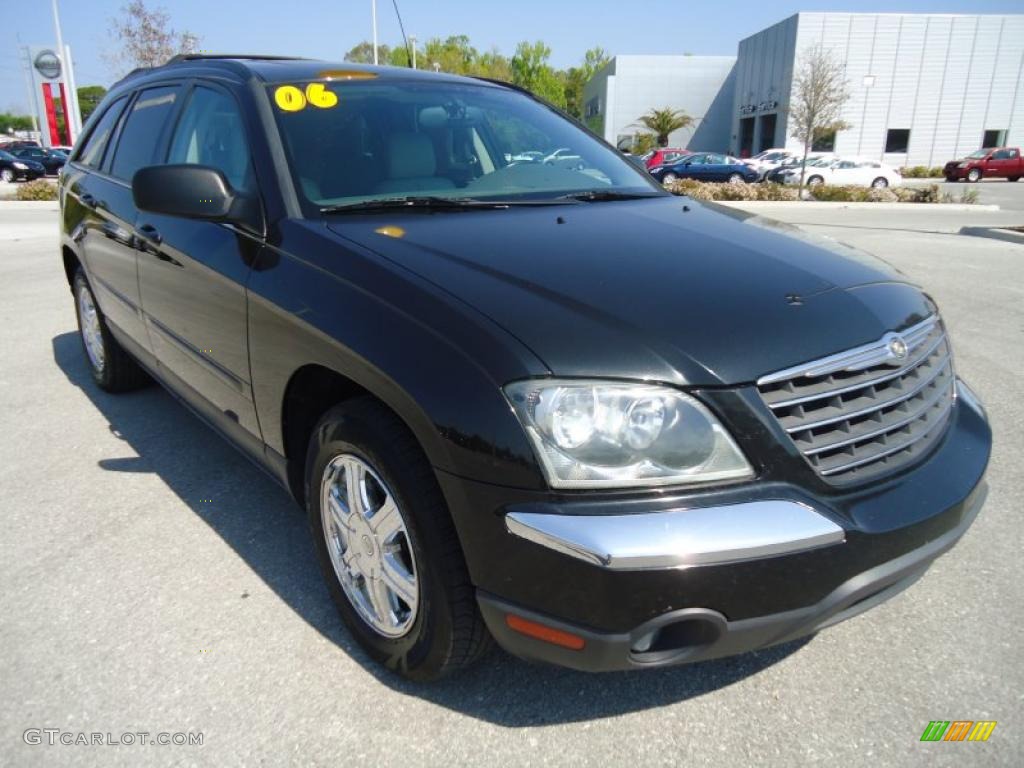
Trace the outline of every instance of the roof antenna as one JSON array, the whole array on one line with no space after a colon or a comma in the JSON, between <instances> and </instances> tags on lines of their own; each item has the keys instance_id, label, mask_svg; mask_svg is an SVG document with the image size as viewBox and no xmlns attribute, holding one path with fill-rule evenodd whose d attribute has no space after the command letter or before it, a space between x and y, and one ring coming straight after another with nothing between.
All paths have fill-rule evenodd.
<instances>
[{"instance_id":1,"label":"roof antenna","mask_svg":"<svg viewBox=\"0 0 1024 768\"><path fill-rule=\"evenodd\" d=\"M398 7L397 0L393 0L394 7L399 24L407 54L407 66L412 69L413 54L409 46L409 42L404 29L404 25Z\"/></svg>"}]
</instances>

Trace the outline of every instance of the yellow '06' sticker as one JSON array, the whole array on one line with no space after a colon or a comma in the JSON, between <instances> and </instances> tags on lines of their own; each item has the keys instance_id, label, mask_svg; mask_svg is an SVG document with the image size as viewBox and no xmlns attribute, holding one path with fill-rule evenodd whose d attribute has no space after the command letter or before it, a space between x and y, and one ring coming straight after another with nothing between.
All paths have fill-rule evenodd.
<instances>
[{"instance_id":1,"label":"yellow '06' sticker","mask_svg":"<svg viewBox=\"0 0 1024 768\"><path fill-rule=\"evenodd\" d=\"M277 87L274 93L274 101L282 111L291 112L301 111L308 105L324 109L331 108L337 105L338 97L334 92L327 90L323 83L309 83L304 91L293 85L284 85Z\"/></svg>"}]
</instances>

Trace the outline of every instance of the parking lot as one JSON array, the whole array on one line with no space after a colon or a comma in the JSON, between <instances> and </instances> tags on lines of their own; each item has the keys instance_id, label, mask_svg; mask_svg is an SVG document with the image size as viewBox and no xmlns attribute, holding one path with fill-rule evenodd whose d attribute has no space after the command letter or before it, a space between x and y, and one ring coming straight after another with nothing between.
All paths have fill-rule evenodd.
<instances>
[{"instance_id":1,"label":"parking lot","mask_svg":"<svg viewBox=\"0 0 1024 768\"><path fill-rule=\"evenodd\" d=\"M303 516L286 494L157 387L114 397L93 387L81 351L70 297L57 253L57 216L52 206L0 206L0 411L5 434L0 449L5 534L0 540L0 680L0 765L268 764L535 765L1012 765L1024 751L1024 655L1017 635L1023 621L1021 504L1024 472L1024 246L958 234L960 227L1023 223L1024 182L979 184L985 203L1008 198L1001 213L855 208L840 210L788 203L750 208L876 253L927 287L942 308L953 339L958 370L986 402L996 435L988 503L966 538L913 588L871 612L805 640L745 656L661 671L595 676L529 665L497 651L465 675L433 685L417 686L377 669L342 629L317 571ZM22 740L28 727L110 733L203 732L203 746L32 746ZM988 743L921 743L922 730L933 720L998 720Z\"/></svg>"}]
</instances>

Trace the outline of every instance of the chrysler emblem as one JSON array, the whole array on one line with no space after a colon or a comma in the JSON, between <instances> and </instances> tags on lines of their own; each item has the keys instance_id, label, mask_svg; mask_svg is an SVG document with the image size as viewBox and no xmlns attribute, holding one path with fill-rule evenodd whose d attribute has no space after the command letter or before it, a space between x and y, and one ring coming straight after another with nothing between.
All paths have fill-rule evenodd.
<instances>
[{"instance_id":1,"label":"chrysler emblem","mask_svg":"<svg viewBox=\"0 0 1024 768\"><path fill-rule=\"evenodd\" d=\"M908 353L908 348L906 343L902 337L898 336L893 336L889 341L887 346L889 354L894 358L901 360L906 358Z\"/></svg>"}]
</instances>

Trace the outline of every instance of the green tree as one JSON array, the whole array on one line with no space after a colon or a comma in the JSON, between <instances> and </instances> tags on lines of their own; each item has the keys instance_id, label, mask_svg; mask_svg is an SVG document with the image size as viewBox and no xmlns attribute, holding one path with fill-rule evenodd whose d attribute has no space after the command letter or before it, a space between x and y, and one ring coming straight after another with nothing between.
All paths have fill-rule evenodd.
<instances>
[{"instance_id":1,"label":"green tree","mask_svg":"<svg viewBox=\"0 0 1024 768\"><path fill-rule=\"evenodd\" d=\"M77 96L83 124L99 104L108 90L102 86L96 85L77 87Z\"/></svg>"},{"instance_id":2,"label":"green tree","mask_svg":"<svg viewBox=\"0 0 1024 768\"><path fill-rule=\"evenodd\" d=\"M188 30L179 32L170 27L170 17L164 9L159 7L149 8L143 0L132 0L121 8L121 17L110 20L110 36L113 42L104 57L112 68L119 72L138 67L155 67L163 64L174 55L197 52L200 39Z\"/></svg>"},{"instance_id":3,"label":"green tree","mask_svg":"<svg viewBox=\"0 0 1024 768\"><path fill-rule=\"evenodd\" d=\"M510 60L494 47L491 51L481 54L477 60L474 74L483 77L506 82L513 82L513 77Z\"/></svg>"},{"instance_id":4,"label":"green tree","mask_svg":"<svg viewBox=\"0 0 1024 768\"><path fill-rule=\"evenodd\" d=\"M662 147L667 146L670 134L678 130L688 127L693 123L693 119L683 111L666 107L659 109L652 109L647 113L639 118L639 122L656 137L657 146Z\"/></svg>"},{"instance_id":5,"label":"green tree","mask_svg":"<svg viewBox=\"0 0 1024 768\"><path fill-rule=\"evenodd\" d=\"M600 47L587 50L580 66L570 68L566 73L566 84L565 88L566 110L569 114L582 121L585 115L584 90L586 85L594 76L600 70L611 60L608 54Z\"/></svg>"},{"instance_id":6,"label":"green tree","mask_svg":"<svg viewBox=\"0 0 1024 768\"><path fill-rule=\"evenodd\" d=\"M566 104L565 92L564 73L557 73L548 63L552 50L540 40L532 44L524 41L518 45L510 63L513 83L527 89L537 96L560 108L565 108Z\"/></svg>"},{"instance_id":7,"label":"green tree","mask_svg":"<svg viewBox=\"0 0 1024 768\"><path fill-rule=\"evenodd\" d=\"M369 64L374 64L373 47L372 42L368 41L362 41L347 52L344 57L345 61L356 63ZM385 45L378 45L378 59L381 64L389 64L392 54L392 49Z\"/></svg>"},{"instance_id":8,"label":"green tree","mask_svg":"<svg viewBox=\"0 0 1024 768\"><path fill-rule=\"evenodd\" d=\"M0 114L0 132L9 133L16 131L32 130L33 126L33 122L31 116L17 115L10 113L4 112Z\"/></svg>"},{"instance_id":9,"label":"green tree","mask_svg":"<svg viewBox=\"0 0 1024 768\"><path fill-rule=\"evenodd\" d=\"M455 74L466 75L478 74L475 70L479 56L478 51L471 45L469 37L465 35L452 35L445 39L433 38L426 42L422 56L418 52L418 65L423 69L437 68L441 71Z\"/></svg>"}]
</instances>

